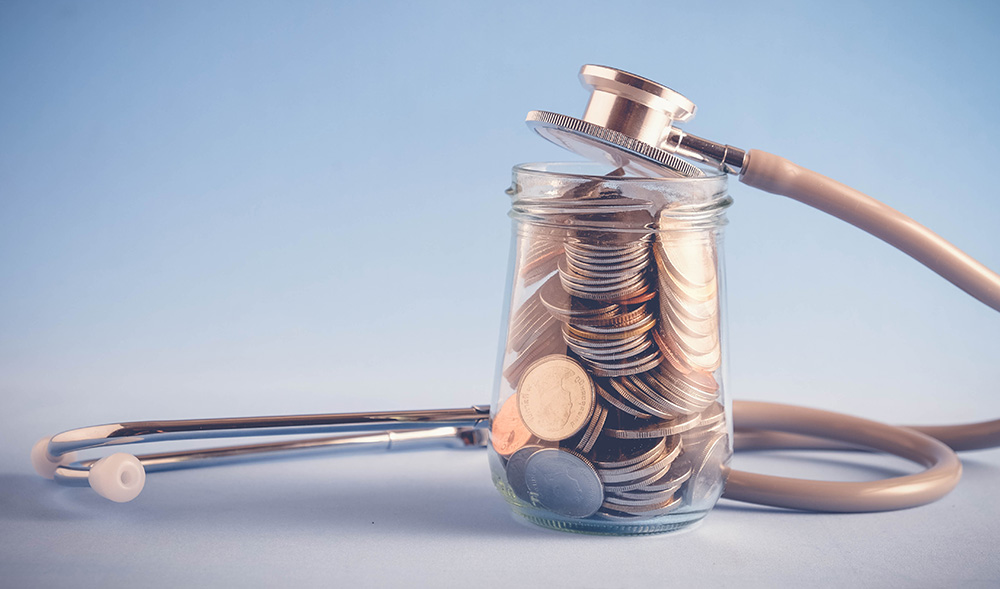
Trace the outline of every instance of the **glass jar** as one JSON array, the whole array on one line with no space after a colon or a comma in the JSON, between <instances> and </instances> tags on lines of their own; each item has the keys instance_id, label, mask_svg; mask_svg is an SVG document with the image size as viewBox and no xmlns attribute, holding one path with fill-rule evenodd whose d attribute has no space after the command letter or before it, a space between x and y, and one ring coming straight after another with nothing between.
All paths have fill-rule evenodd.
<instances>
[{"instance_id":1,"label":"glass jar","mask_svg":"<svg viewBox=\"0 0 1000 589\"><path fill-rule=\"evenodd\" d=\"M729 199L724 174L712 173L700 178L643 178L603 175L608 167L590 163L560 164L524 164L513 169L512 199L513 243L500 357L492 401L490 459L493 482L517 514L538 525L566 531L605 534L646 534L678 530L703 519L720 497L732 452L731 409L723 389L725 368L724 303L721 238Z\"/></svg>"}]
</instances>

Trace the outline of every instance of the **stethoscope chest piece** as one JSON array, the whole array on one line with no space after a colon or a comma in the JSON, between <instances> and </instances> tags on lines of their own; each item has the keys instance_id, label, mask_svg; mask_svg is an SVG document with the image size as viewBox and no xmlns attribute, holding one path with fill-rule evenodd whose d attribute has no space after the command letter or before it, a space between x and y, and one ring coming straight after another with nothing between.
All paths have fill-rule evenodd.
<instances>
[{"instance_id":1,"label":"stethoscope chest piece","mask_svg":"<svg viewBox=\"0 0 1000 589\"><path fill-rule=\"evenodd\" d=\"M589 123L613 130L653 146L657 146L663 141L665 132L676 122L685 122L693 118L696 112L696 105L681 94L666 87L631 73L599 65L584 65L579 76L585 88L591 89L591 95L583 119Z\"/></svg>"}]
</instances>

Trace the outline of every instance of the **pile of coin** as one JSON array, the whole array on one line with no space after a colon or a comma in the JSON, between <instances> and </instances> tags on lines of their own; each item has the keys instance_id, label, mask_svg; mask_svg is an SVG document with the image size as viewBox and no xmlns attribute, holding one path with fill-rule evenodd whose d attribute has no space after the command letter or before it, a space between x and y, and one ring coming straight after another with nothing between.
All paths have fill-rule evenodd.
<instances>
[{"instance_id":1,"label":"pile of coin","mask_svg":"<svg viewBox=\"0 0 1000 589\"><path fill-rule=\"evenodd\" d=\"M719 386L713 374L720 362L715 254L711 239L704 231L668 230L672 219L660 217L660 233L540 233L522 243L518 292L531 292L510 316L504 377L515 391L500 405L491 424L497 484L518 501L570 518L643 519L670 513L686 505L695 507L717 492L729 446L724 410L719 401Z\"/></svg>"}]
</instances>

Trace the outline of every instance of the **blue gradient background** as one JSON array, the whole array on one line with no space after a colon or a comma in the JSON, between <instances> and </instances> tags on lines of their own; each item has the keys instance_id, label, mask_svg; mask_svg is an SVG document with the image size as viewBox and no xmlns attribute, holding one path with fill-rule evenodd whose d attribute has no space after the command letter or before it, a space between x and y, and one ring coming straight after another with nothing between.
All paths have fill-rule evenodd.
<instances>
[{"instance_id":1,"label":"blue gradient background","mask_svg":"<svg viewBox=\"0 0 1000 589\"><path fill-rule=\"evenodd\" d=\"M777 153L875 196L929 226L990 267L1000 269L1000 207L992 173L1000 157L999 8L992 2L683 3L577 2L552 3L6 2L0 5L0 461L5 476L7 525L0 563L31 580L24 541L40 530L29 514L43 513L65 540L45 545L59 555L85 531L65 531L48 508L51 488L28 478L27 449L43 433L114 420L459 406L489 401L509 247L506 188L513 163L574 157L534 136L522 122L527 110L542 109L580 116L587 99L575 76L582 63L609 64L663 82L696 101L700 114L685 128L707 138ZM891 422L951 422L1000 415L1000 317L919 265L862 232L790 200L753 191L733 179L727 243L730 394L735 398L784 401L844 411ZM184 579L184 556L166 539L143 547L167 550L167 579ZM982 560L964 565L981 579L1000 576ZM438 538L441 547L470 533L459 526ZM757 565L763 582L778 573L763 559ZM519 529L519 534L542 538L541 555L552 535ZM216 484L231 485L241 475L228 470ZM12 498L37 495L37 504Z\"/></svg>"}]
</instances>

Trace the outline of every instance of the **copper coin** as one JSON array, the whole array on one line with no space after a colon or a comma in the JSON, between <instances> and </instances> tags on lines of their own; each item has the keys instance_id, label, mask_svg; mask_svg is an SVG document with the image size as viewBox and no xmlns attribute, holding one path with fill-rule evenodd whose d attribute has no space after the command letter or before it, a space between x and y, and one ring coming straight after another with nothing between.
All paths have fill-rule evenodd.
<instances>
[{"instance_id":1,"label":"copper coin","mask_svg":"<svg viewBox=\"0 0 1000 589\"><path fill-rule=\"evenodd\" d=\"M524 425L517 408L517 396L515 392L501 407L492 421L491 432L491 439L493 447L500 455L509 456L527 444L531 438L531 434Z\"/></svg>"}]
</instances>

